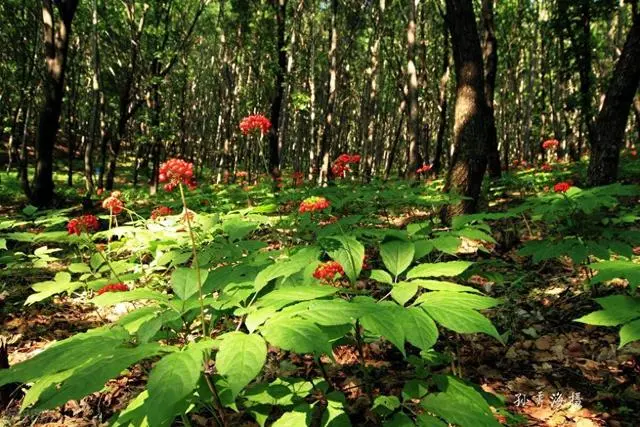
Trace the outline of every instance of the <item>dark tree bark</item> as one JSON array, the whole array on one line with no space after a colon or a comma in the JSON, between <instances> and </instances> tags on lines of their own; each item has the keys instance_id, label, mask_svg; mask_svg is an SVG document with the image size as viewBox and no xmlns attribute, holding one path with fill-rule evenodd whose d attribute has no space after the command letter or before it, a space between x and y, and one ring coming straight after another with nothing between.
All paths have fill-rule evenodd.
<instances>
[{"instance_id":1,"label":"dark tree bark","mask_svg":"<svg viewBox=\"0 0 640 427\"><path fill-rule=\"evenodd\" d=\"M468 198L458 205L448 207L446 214L447 219L457 214L475 212L477 208L483 179L487 165L485 116L486 102L484 91L483 58L473 8L473 0L446 0L448 22L452 39L454 63L456 75L456 95L454 133L454 150L444 190L457 193Z\"/></svg>"},{"instance_id":2,"label":"dark tree bark","mask_svg":"<svg viewBox=\"0 0 640 427\"><path fill-rule=\"evenodd\" d=\"M272 128L269 134L269 170L273 179L273 187L276 192L278 188L277 186L280 176L280 151L279 142L280 120L283 98L285 87L284 83L287 64L287 55L285 47L285 29L287 0L274 0L274 5L276 9L277 44L278 56L278 67L276 71L276 90L271 107L271 118Z\"/></svg>"},{"instance_id":3,"label":"dark tree bark","mask_svg":"<svg viewBox=\"0 0 640 427\"><path fill-rule=\"evenodd\" d=\"M67 55L72 21L78 5L78 0L62 0L54 2L50 0L44 0L42 10L45 60L46 64L46 69L43 80L45 96L44 104L40 113L36 143L36 149L37 159L33 190L31 194L31 201L35 206L43 207L51 205L54 197L53 168L53 153L57 132L59 128L62 103L64 92L64 80L67 62ZM54 4L60 16L59 21L54 18Z\"/></svg>"},{"instance_id":4,"label":"dark tree bark","mask_svg":"<svg viewBox=\"0 0 640 427\"><path fill-rule=\"evenodd\" d=\"M486 123L487 129L487 146L488 172L490 177L498 179L501 175L501 171L500 154L498 149L497 132L495 121L494 98L498 61L498 46L495 33L494 10L494 0L482 0L483 44L484 75L485 81L485 94L487 109L486 113L487 117Z\"/></svg>"},{"instance_id":5,"label":"dark tree bark","mask_svg":"<svg viewBox=\"0 0 640 427\"><path fill-rule=\"evenodd\" d=\"M617 62L607 90L603 105L595 121L594 132L594 138L591 142L591 153L588 171L588 184L592 186L603 185L615 182L618 172L619 156L623 143L624 134L632 103L640 81L640 17L636 14L620 57Z\"/></svg>"},{"instance_id":6,"label":"dark tree bark","mask_svg":"<svg viewBox=\"0 0 640 427\"><path fill-rule=\"evenodd\" d=\"M439 173L442 167L442 158L444 141L447 125L447 115L448 105L447 88L450 76L450 61L449 38L449 32L446 17L443 16L444 21L443 26L444 39L443 46L443 51L442 74L440 79L439 96L439 121L436 139L436 144L433 165L433 173Z\"/></svg>"}]
</instances>

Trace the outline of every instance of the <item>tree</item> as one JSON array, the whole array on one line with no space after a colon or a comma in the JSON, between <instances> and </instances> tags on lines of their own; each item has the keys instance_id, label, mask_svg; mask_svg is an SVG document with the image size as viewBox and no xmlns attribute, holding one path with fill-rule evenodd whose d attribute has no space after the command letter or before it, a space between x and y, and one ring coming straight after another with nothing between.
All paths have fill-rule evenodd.
<instances>
[{"instance_id":1,"label":"tree","mask_svg":"<svg viewBox=\"0 0 640 427\"><path fill-rule=\"evenodd\" d=\"M285 47L285 31L287 0L274 0L274 5L276 9L277 48L278 58L278 66L276 70L276 82L275 93L271 107L271 118L272 128L269 137L269 169L273 179L274 189L277 189L278 180L280 177L280 156L279 141L280 119L283 101L285 76L287 64L287 55Z\"/></svg>"},{"instance_id":2,"label":"tree","mask_svg":"<svg viewBox=\"0 0 640 427\"><path fill-rule=\"evenodd\" d=\"M482 55L472 0L446 0L446 14L452 40L454 63L456 78L456 94L454 132L454 151L446 179L445 190L455 192L467 198L461 203L448 209L445 216L450 217L456 214L473 212L477 209L483 179L487 165L485 116L486 105Z\"/></svg>"},{"instance_id":3,"label":"tree","mask_svg":"<svg viewBox=\"0 0 640 427\"><path fill-rule=\"evenodd\" d=\"M57 132L60 126L60 116L65 87L64 82L67 65L67 55L72 22L78 5L78 0L44 0L42 10L44 47L46 68L43 83L45 100L39 118L36 146L37 161L33 188L30 197L33 204L40 207L52 205L54 197L53 168L53 154ZM60 17L55 19L54 4Z\"/></svg>"},{"instance_id":4,"label":"tree","mask_svg":"<svg viewBox=\"0 0 640 427\"><path fill-rule=\"evenodd\" d=\"M417 0L409 0L408 9L407 44L407 80L406 84L407 108L408 115L407 120L408 152L408 167L407 176L411 179L415 179L419 161L418 156L418 150L420 145L419 138L420 132L418 118L418 85L415 59L416 29L416 6Z\"/></svg>"},{"instance_id":5,"label":"tree","mask_svg":"<svg viewBox=\"0 0 640 427\"><path fill-rule=\"evenodd\" d=\"M489 175L493 178L499 178L501 174L500 154L498 150L497 131L495 122L494 99L498 62L498 46L495 33L494 12L494 0L482 0L483 46L484 74L485 84L484 88L487 110L486 114L487 120L486 124L487 128L487 140L486 144Z\"/></svg>"},{"instance_id":6,"label":"tree","mask_svg":"<svg viewBox=\"0 0 640 427\"><path fill-rule=\"evenodd\" d=\"M623 138L632 103L640 81L640 16L635 12L632 26L629 32L623 49L612 74L602 107L595 121L594 138L591 142L591 153L588 171L588 183L592 186L603 185L611 183L617 179L620 150L623 144Z\"/></svg>"}]
</instances>

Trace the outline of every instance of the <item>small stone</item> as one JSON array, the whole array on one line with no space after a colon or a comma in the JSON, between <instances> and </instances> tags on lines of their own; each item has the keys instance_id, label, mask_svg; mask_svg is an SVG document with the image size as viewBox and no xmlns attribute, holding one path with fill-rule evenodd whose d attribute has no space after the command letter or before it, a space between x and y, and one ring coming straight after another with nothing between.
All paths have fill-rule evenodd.
<instances>
[{"instance_id":1,"label":"small stone","mask_svg":"<svg viewBox=\"0 0 640 427\"><path fill-rule=\"evenodd\" d=\"M539 338L535 341L535 345L537 349L543 351L548 350L551 348L553 341L552 337L548 335L546 335Z\"/></svg>"}]
</instances>

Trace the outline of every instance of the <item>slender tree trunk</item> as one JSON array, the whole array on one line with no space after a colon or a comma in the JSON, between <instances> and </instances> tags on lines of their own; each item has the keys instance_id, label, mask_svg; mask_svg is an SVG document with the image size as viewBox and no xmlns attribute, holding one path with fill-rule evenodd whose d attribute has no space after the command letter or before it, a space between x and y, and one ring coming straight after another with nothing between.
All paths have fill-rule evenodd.
<instances>
[{"instance_id":1,"label":"slender tree trunk","mask_svg":"<svg viewBox=\"0 0 640 427\"><path fill-rule=\"evenodd\" d=\"M444 143L444 139L447 127L448 107L448 103L447 88L450 77L450 59L449 36L449 32L446 20L448 18L444 17L443 30L444 39L443 46L443 51L442 74L440 79L439 94L439 121L436 139L436 145L434 157L433 168L434 173L439 173L442 167L442 159Z\"/></svg>"},{"instance_id":2,"label":"slender tree trunk","mask_svg":"<svg viewBox=\"0 0 640 427\"><path fill-rule=\"evenodd\" d=\"M72 21L78 4L78 0L61 0L54 3L61 17L56 24L54 13L54 4L52 0L44 0L42 11L46 70L44 76L45 101L40 113L36 146L37 159L33 190L31 196L31 202L35 205L41 207L51 205L54 197L53 168L53 152L59 124L62 103L64 92L64 80L67 62L67 54Z\"/></svg>"},{"instance_id":3,"label":"slender tree trunk","mask_svg":"<svg viewBox=\"0 0 640 427\"><path fill-rule=\"evenodd\" d=\"M420 132L418 118L418 87L415 57L416 21L416 6L417 0L409 0L408 14L409 20L407 30L407 91L407 111L408 115L407 124L408 148L408 166L406 175L411 181L415 179L419 161L419 151L420 143L419 138Z\"/></svg>"},{"instance_id":4,"label":"slender tree trunk","mask_svg":"<svg viewBox=\"0 0 640 427\"><path fill-rule=\"evenodd\" d=\"M380 47L383 30L383 22L386 6L386 0L379 0L375 21L375 38L370 49L371 57L370 62L370 66L366 73L369 75L369 89L367 104L364 118L366 125L366 136L364 150L363 180L368 183L371 178L375 149L375 141L374 137L376 129L376 118L378 107L380 101L379 92L381 81L380 62L379 64Z\"/></svg>"},{"instance_id":5,"label":"slender tree trunk","mask_svg":"<svg viewBox=\"0 0 640 427\"><path fill-rule=\"evenodd\" d=\"M497 41L495 33L494 10L494 0L482 0L482 18L484 34L484 43L483 56L484 62L485 94L487 109L486 115L487 137L486 149L487 147L488 170L489 176L493 178L499 178L501 174L500 154L498 149L497 132L495 121L494 98L498 61L498 50Z\"/></svg>"},{"instance_id":6,"label":"slender tree trunk","mask_svg":"<svg viewBox=\"0 0 640 427\"><path fill-rule=\"evenodd\" d=\"M90 201L94 190L93 171L93 149L98 134L100 106L99 70L98 33L97 29L98 19L97 0L92 0L92 64L92 102L93 102L89 128L89 133L85 149L84 158L84 164L85 186L86 189L85 200Z\"/></svg>"},{"instance_id":7,"label":"slender tree trunk","mask_svg":"<svg viewBox=\"0 0 640 427\"><path fill-rule=\"evenodd\" d=\"M447 219L459 213L472 213L476 211L479 201L482 183L487 164L485 116L486 104L484 93L484 82L482 53L473 8L473 0L446 0L447 16L452 40L456 78L456 96L454 134L454 150L444 190L457 193L468 198L458 205L450 207L446 213Z\"/></svg>"},{"instance_id":8,"label":"slender tree trunk","mask_svg":"<svg viewBox=\"0 0 640 427\"><path fill-rule=\"evenodd\" d=\"M603 185L615 182L618 174L619 153L623 143L624 134L634 96L640 82L640 17L636 14L622 52L617 62L609 84L603 105L595 121L594 136L591 146L591 154L588 171L588 183L592 186Z\"/></svg>"},{"instance_id":9,"label":"slender tree trunk","mask_svg":"<svg viewBox=\"0 0 640 427\"><path fill-rule=\"evenodd\" d=\"M337 26L338 0L331 0L331 31L329 57L329 92L327 100L327 105L325 117L325 124L320 145L320 151L318 157L318 161L322 163L319 171L318 182L319 185L325 185L329 178L331 145L334 131L334 118L336 102L337 62L338 35Z\"/></svg>"},{"instance_id":10,"label":"slender tree trunk","mask_svg":"<svg viewBox=\"0 0 640 427\"><path fill-rule=\"evenodd\" d=\"M579 47L579 59L578 63L580 80L580 92L581 116L588 141L593 141L593 135L592 79L592 63L591 40L591 4L592 0L581 0L580 7L581 30L580 39L578 43ZM580 137L576 158L578 161L582 153L584 137Z\"/></svg>"},{"instance_id":11,"label":"slender tree trunk","mask_svg":"<svg viewBox=\"0 0 640 427\"><path fill-rule=\"evenodd\" d=\"M278 67L276 71L276 90L271 107L271 118L272 128L268 138L269 142L269 171L272 175L274 192L278 190L278 185L280 177L280 151L279 147L280 125L280 120L285 86L284 84L287 65L287 56L285 42L285 34L286 16L287 0L274 0L276 8L277 47L278 55Z\"/></svg>"}]
</instances>

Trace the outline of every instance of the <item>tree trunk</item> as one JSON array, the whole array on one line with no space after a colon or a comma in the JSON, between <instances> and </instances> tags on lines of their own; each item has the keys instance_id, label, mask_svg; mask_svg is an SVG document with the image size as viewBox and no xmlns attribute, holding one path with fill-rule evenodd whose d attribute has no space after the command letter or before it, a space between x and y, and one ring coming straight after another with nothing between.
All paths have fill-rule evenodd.
<instances>
[{"instance_id":1,"label":"tree trunk","mask_svg":"<svg viewBox=\"0 0 640 427\"><path fill-rule=\"evenodd\" d=\"M588 171L588 184L592 186L604 185L615 182L618 172L619 155L623 142L624 134L634 96L640 82L640 16L635 15L633 24L630 30L622 52L617 62L608 87L603 105L595 121L594 138L591 143L591 153Z\"/></svg>"},{"instance_id":2,"label":"tree trunk","mask_svg":"<svg viewBox=\"0 0 640 427\"><path fill-rule=\"evenodd\" d=\"M454 150L445 185L445 191L454 192L469 198L456 206L448 207L445 217L450 218L455 214L475 212L479 201L482 183L487 164L485 116L486 104L484 93L483 61L477 27L473 10L473 0L446 0L447 16L452 40L456 78L456 95L454 133Z\"/></svg>"},{"instance_id":3,"label":"tree trunk","mask_svg":"<svg viewBox=\"0 0 640 427\"><path fill-rule=\"evenodd\" d=\"M407 91L407 111L408 115L407 120L408 152L408 167L406 176L413 181L416 177L416 172L419 166L418 152L420 144L419 137L420 132L418 120L418 89L417 74L415 62L416 15L416 6L417 0L409 0L408 15L407 40Z\"/></svg>"},{"instance_id":4,"label":"tree trunk","mask_svg":"<svg viewBox=\"0 0 640 427\"><path fill-rule=\"evenodd\" d=\"M280 175L280 155L279 142L280 120L283 98L283 93L285 89L284 83L287 64L287 55L285 43L285 34L286 14L287 0L275 0L276 12L277 41L278 61L278 67L276 71L276 90L271 107L271 118L272 128L269 134L269 171L273 179L273 189L277 192Z\"/></svg>"},{"instance_id":5,"label":"tree trunk","mask_svg":"<svg viewBox=\"0 0 640 427\"><path fill-rule=\"evenodd\" d=\"M64 92L64 80L67 61L67 54L72 21L78 4L78 0L61 0L54 3L61 17L57 23L54 17L54 4L52 0L44 0L42 11L46 70L44 76L45 101L40 113L36 145L37 160L33 191L31 195L31 202L35 205L41 207L52 205L54 195L53 172L53 152L59 124L62 103Z\"/></svg>"},{"instance_id":6,"label":"tree trunk","mask_svg":"<svg viewBox=\"0 0 640 427\"><path fill-rule=\"evenodd\" d=\"M320 144L320 151L317 159L320 164L318 179L318 185L325 185L329 179L330 161L330 152L333 133L336 98L337 66L337 51L338 39L337 24L338 0L332 0L331 5L332 12L331 17L331 31L329 57L329 92L327 100L327 105L325 117L325 125Z\"/></svg>"},{"instance_id":7,"label":"tree trunk","mask_svg":"<svg viewBox=\"0 0 640 427\"><path fill-rule=\"evenodd\" d=\"M442 75L440 79L439 96L439 121L436 139L436 145L433 164L433 170L436 174L440 172L442 165L442 158L445 134L447 127L448 103L447 88L450 76L450 61L449 38L449 31L447 26L446 17L444 17L443 29L444 37L443 50Z\"/></svg>"},{"instance_id":8,"label":"tree trunk","mask_svg":"<svg viewBox=\"0 0 640 427\"><path fill-rule=\"evenodd\" d=\"M90 120L89 133L84 155L84 165L85 185L86 191L85 200L89 202L94 191L93 170L93 148L98 135L100 104L99 69L100 65L99 59L97 26L98 22L97 0L93 0L92 5L92 51L93 55L92 60L92 104L93 102Z\"/></svg>"},{"instance_id":9,"label":"tree trunk","mask_svg":"<svg viewBox=\"0 0 640 427\"><path fill-rule=\"evenodd\" d=\"M497 42L495 34L494 9L494 0L482 0L482 18L484 34L483 49L485 88L484 90L487 108L487 117L486 121L487 133L487 149L488 171L490 177L498 179L501 175L501 171L500 154L498 149L497 132L495 120L494 97L498 63Z\"/></svg>"}]
</instances>

